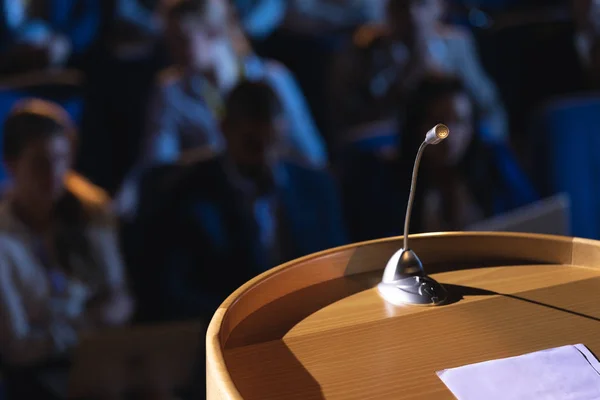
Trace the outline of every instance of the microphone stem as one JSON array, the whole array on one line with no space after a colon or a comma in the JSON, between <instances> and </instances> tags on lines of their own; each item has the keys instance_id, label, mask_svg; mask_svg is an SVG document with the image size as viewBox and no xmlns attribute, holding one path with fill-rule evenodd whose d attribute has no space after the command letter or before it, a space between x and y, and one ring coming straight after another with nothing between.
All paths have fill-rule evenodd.
<instances>
[{"instance_id":1,"label":"microphone stem","mask_svg":"<svg viewBox=\"0 0 600 400\"><path fill-rule=\"evenodd\" d=\"M424 141L420 146L417 153L413 169L412 175L412 179L410 188L410 192L406 211L404 228L403 245L404 250L409 250L408 245L408 238L410 222L415 193L419 167L423 152L428 143Z\"/></svg>"}]
</instances>

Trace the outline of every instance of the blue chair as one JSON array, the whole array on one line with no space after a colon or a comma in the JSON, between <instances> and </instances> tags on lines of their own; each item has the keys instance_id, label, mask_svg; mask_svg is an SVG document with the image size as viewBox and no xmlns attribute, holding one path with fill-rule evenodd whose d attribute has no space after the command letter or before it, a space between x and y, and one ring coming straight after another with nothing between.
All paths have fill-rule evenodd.
<instances>
[{"instance_id":1,"label":"blue chair","mask_svg":"<svg viewBox=\"0 0 600 400\"><path fill-rule=\"evenodd\" d=\"M600 118L600 96L596 94L560 98L546 104L535 117L532 135L534 144L535 170L535 180L542 194L547 195L563 192L568 193L571 199L571 224L573 236L600 239Z\"/></svg>"},{"instance_id":2,"label":"blue chair","mask_svg":"<svg viewBox=\"0 0 600 400\"><path fill-rule=\"evenodd\" d=\"M493 162L497 169L497 173L499 178L495 192L493 207L494 215L499 215L508 211L521 207L539 200L540 198L531 181L529 176L524 173L511 149L503 143L488 143L493 158Z\"/></svg>"}]
</instances>

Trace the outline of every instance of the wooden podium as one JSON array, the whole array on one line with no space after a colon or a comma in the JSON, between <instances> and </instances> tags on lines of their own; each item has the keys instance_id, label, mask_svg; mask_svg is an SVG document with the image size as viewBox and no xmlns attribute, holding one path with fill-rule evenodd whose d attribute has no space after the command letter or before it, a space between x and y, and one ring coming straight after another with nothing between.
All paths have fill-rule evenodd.
<instances>
[{"instance_id":1,"label":"wooden podium","mask_svg":"<svg viewBox=\"0 0 600 400\"><path fill-rule=\"evenodd\" d=\"M224 399L453 399L452 395L436 375L436 371L482 361L512 356L563 345L581 343L600 356L600 242L575 238L509 233L437 233L411 236L411 247L420 257L427 272L449 290L450 298L446 305L433 307L388 305L380 296L376 288L388 259L402 246L400 238L385 239L337 248L298 259L266 272L244 285L226 300L213 317L207 333L207 391L209 400Z\"/></svg>"}]
</instances>

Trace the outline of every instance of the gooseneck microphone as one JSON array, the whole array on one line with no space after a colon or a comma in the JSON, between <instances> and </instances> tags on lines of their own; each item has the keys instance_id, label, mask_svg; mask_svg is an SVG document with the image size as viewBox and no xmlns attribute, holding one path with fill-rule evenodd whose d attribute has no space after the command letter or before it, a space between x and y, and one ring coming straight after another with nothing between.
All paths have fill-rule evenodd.
<instances>
[{"instance_id":1,"label":"gooseneck microphone","mask_svg":"<svg viewBox=\"0 0 600 400\"><path fill-rule=\"evenodd\" d=\"M427 132L425 139L418 149L413 169L410 191L405 218L403 242L403 248L397 251L388 262L384 272L382 281L378 286L379 291L385 300L394 304L410 304L435 305L445 302L447 295L446 290L437 282L426 275L421 262L417 255L409 247L409 229L420 163L424 151L427 145L436 145L449 136L449 130L446 125L438 124Z\"/></svg>"},{"instance_id":2,"label":"gooseneck microphone","mask_svg":"<svg viewBox=\"0 0 600 400\"><path fill-rule=\"evenodd\" d=\"M408 249L408 236L410 221L414 199L420 163L425 147L430 144L434 145L439 143L449 136L449 130L447 126L442 124L438 124L429 131L427 133L424 141L420 146L417 153L413 169L408 203L405 216L404 233L404 249Z\"/></svg>"}]
</instances>

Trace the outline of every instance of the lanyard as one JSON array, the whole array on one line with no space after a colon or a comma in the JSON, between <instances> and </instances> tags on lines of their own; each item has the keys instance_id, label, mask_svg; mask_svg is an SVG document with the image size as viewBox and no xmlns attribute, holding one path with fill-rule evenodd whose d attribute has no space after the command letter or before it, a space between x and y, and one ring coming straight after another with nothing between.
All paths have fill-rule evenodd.
<instances>
[{"instance_id":1,"label":"lanyard","mask_svg":"<svg viewBox=\"0 0 600 400\"><path fill-rule=\"evenodd\" d=\"M218 120L223 120L226 113L224 97L222 93L217 87L206 80L204 80L200 88L200 95L214 115L216 116ZM243 59L239 57L238 62L238 74L241 81L247 78L246 66Z\"/></svg>"}]
</instances>

